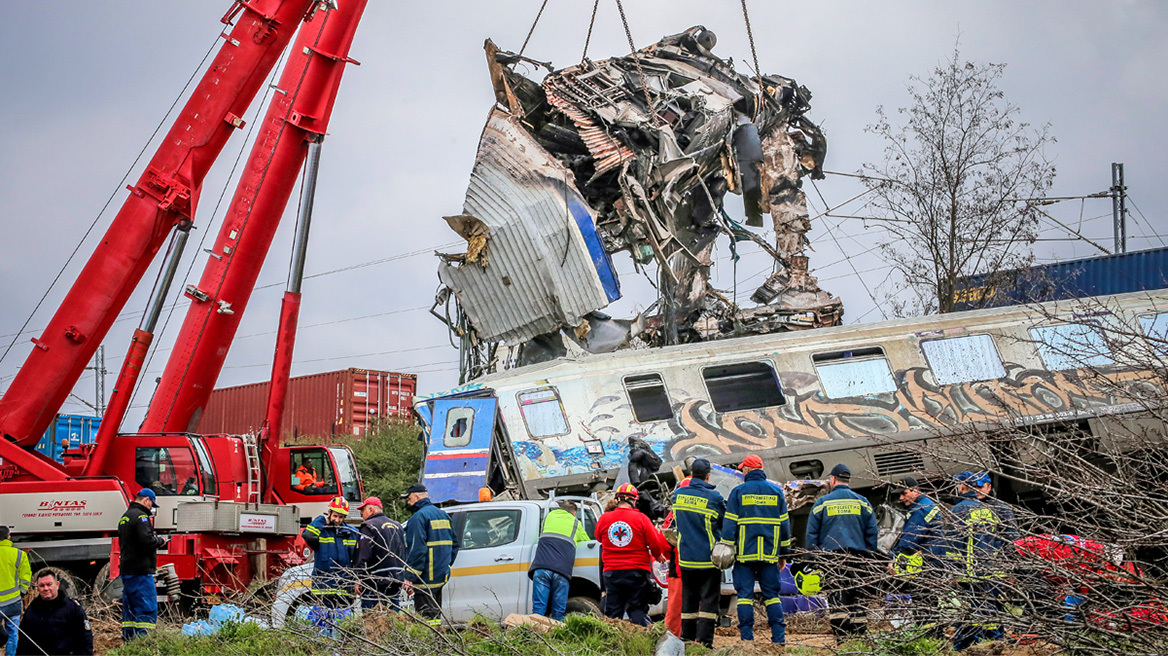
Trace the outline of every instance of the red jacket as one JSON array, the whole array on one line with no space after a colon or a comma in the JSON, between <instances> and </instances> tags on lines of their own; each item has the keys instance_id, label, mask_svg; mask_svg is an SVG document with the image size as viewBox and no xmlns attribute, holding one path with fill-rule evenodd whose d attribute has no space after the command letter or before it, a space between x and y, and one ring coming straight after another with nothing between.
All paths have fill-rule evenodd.
<instances>
[{"instance_id":1,"label":"red jacket","mask_svg":"<svg viewBox=\"0 0 1168 656\"><path fill-rule=\"evenodd\" d=\"M644 514L633 508L621 507L602 514L596 525L595 533L601 544L603 571L638 569L649 570L651 564L650 551L654 557L659 558L666 552L668 545L661 534Z\"/></svg>"}]
</instances>

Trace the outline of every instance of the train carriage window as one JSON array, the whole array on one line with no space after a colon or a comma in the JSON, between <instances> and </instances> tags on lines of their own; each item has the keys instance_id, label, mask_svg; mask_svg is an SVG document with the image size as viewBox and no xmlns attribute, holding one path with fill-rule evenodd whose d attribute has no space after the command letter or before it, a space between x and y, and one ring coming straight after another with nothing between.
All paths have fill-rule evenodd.
<instances>
[{"instance_id":1,"label":"train carriage window","mask_svg":"<svg viewBox=\"0 0 1168 656\"><path fill-rule=\"evenodd\" d=\"M470 407L453 407L448 409L445 431L443 439L443 446L447 448L456 448L465 447L470 444L472 435L472 427L474 419L474 409Z\"/></svg>"},{"instance_id":2,"label":"train carriage window","mask_svg":"<svg viewBox=\"0 0 1168 656\"><path fill-rule=\"evenodd\" d=\"M1168 312L1164 313L1142 315L1138 317L1139 322L1144 334L1148 337L1149 347L1162 356L1168 355Z\"/></svg>"},{"instance_id":3,"label":"train carriage window","mask_svg":"<svg viewBox=\"0 0 1168 656\"><path fill-rule=\"evenodd\" d=\"M669 419L673 417L672 407L663 380L659 374L646 374L626 377L623 381L636 421L644 423Z\"/></svg>"},{"instance_id":4,"label":"train carriage window","mask_svg":"<svg viewBox=\"0 0 1168 656\"><path fill-rule=\"evenodd\" d=\"M817 354L813 354L812 360L820 380L824 395L832 399L867 396L884 393L895 392L897 388L887 359L880 347L866 347L851 350Z\"/></svg>"},{"instance_id":5,"label":"train carriage window","mask_svg":"<svg viewBox=\"0 0 1168 656\"><path fill-rule=\"evenodd\" d=\"M736 364L702 368L702 375L715 410L719 412L730 412L783 405L785 401L777 377L769 364L762 362L749 362Z\"/></svg>"},{"instance_id":6,"label":"train carriage window","mask_svg":"<svg viewBox=\"0 0 1168 656\"><path fill-rule=\"evenodd\" d=\"M971 335L966 336L924 341L921 345L922 350L938 384L945 385L964 383L1002 378L1007 374L994 345L992 337L988 335Z\"/></svg>"},{"instance_id":7,"label":"train carriage window","mask_svg":"<svg viewBox=\"0 0 1168 656\"><path fill-rule=\"evenodd\" d=\"M1080 323L1036 327L1029 331L1042 360L1049 371L1070 370L1087 367L1111 366L1114 362L1103 333L1105 327L1092 321L1084 321Z\"/></svg>"},{"instance_id":8,"label":"train carriage window","mask_svg":"<svg viewBox=\"0 0 1168 656\"><path fill-rule=\"evenodd\" d=\"M566 434L570 432L564 410L557 392L554 388L542 388L534 390L521 392L517 395L521 414L531 436L537 438L547 437Z\"/></svg>"}]
</instances>

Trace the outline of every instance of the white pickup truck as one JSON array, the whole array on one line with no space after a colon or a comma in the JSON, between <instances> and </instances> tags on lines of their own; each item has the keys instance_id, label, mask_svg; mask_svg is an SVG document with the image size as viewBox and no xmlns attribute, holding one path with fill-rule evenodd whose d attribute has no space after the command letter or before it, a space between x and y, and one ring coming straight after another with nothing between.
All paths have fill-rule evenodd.
<instances>
[{"instance_id":1,"label":"white pickup truck","mask_svg":"<svg viewBox=\"0 0 1168 656\"><path fill-rule=\"evenodd\" d=\"M444 615L452 622L464 622L477 614L500 620L511 613L531 613L531 582L527 573L536 549L544 515L557 504L557 500L519 500L515 501L496 501L446 507L461 545L452 568L452 576L443 593ZM569 592L568 611L600 613L600 544L593 539L577 545L575 566ZM281 627L286 619L296 614L298 607L311 604L310 586L311 562L287 570L280 579L272 615L273 626ZM594 530L601 508L594 499L578 497L562 497L576 501L589 538L595 538ZM651 614L664 614L664 594L662 601L650 609ZM656 572L656 576L664 583L663 572Z\"/></svg>"}]
</instances>

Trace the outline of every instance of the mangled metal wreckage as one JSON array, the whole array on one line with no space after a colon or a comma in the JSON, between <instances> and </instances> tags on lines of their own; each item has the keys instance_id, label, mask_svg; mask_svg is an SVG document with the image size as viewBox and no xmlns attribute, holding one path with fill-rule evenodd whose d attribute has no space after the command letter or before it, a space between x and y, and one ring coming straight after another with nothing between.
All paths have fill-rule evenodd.
<instances>
[{"instance_id":1,"label":"mangled metal wreckage","mask_svg":"<svg viewBox=\"0 0 1168 656\"><path fill-rule=\"evenodd\" d=\"M465 254L439 254L441 287L434 307L446 306L444 319L462 340L464 378L477 376L501 364L506 367L545 360L574 351L605 352L628 346L669 344L838 324L843 313L839 299L819 288L804 253L810 226L801 177L821 178L826 146L824 135L806 116L811 93L793 80L775 75L745 76L711 52L717 37L700 25L626 56L553 70L539 84L515 72L513 64L524 59L485 43L496 100L483 131L461 215L444 218L469 243ZM776 271L750 296L755 306L742 309L709 284L712 248L720 234L735 242L751 240L776 259ZM599 311L620 297L619 280L610 256L625 251L640 272L654 263L658 301L635 319L613 320ZM744 196L746 227L733 221L722 207L727 192ZM773 245L747 227L761 228L765 212L771 214L775 240Z\"/></svg>"}]
</instances>

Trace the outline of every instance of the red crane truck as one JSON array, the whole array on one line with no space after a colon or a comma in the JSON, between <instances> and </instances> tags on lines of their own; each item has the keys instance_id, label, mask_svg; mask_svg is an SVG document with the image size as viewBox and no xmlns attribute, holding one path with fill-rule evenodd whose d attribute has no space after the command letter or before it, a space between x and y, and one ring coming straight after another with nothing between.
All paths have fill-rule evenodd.
<instances>
[{"instance_id":1,"label":"red crane truck","mask_svg":"<svg viewBox=\"0 0 1168 656\"><path fill-rule=\"evenodd\" d=\"M224 42L97 247L0 402L0 522L12 527L14 541L38 560L79 570L117 561L116 525L134 492L148 486L158 494L157 530L170 534L170 544L158 561L172 571L191 597L245 586L256 577L270 577L304 557L293 545L299 530L297 505L323 505L336 493L357 500L363 493L350 452L342 446L285 447L266 437L277 434L289 372L319 150L330 115L355 30L366 0L336 3L310 0L237 0L222 20ZM197 426L298 175L307 160L296 241L273 369L267 426L256 436L197 435ZM300 28L200 283L185 288L192 304L140 433L118 433L194 219L203 179L233 130L243 127L242 116L299 26ZM169 237L168 255L143 321L135 333L94 444L65 452L63 465L36 453L35 446L149 266ZM305 461L315 466L318 484L298 485L294 470Z\"/></svg>"}]
</instances>

